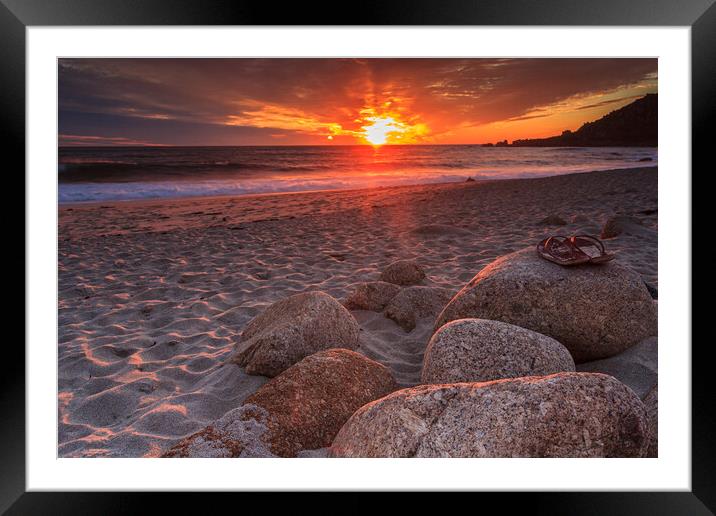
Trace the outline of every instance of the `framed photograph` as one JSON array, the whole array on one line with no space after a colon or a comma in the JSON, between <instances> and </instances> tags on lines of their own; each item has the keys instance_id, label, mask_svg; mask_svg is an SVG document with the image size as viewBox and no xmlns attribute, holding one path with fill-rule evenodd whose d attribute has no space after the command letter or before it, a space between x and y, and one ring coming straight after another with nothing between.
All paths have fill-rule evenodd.
<instances>
[{"instance_id":1,"label":"framed photograph","mask_svg":"<svg viewBox=\"0 0 716 516\"><path fill-rule=\"evenodd\" d=\"M13 514L141 511L134 491L530 491L510 500L538 513L711 514L713 510L713 410L703 350L691 347L692 170L706 155L706 128L714 106L716 9L709 0L674 5L667 1L607 2L381 2L341 19L319 4L274 9L223 2L61 2L2 0L3 128L8 151L25 171L25 349L11 346L3 393L3 461L1 509Z\"/></svg>"}]
</instances>

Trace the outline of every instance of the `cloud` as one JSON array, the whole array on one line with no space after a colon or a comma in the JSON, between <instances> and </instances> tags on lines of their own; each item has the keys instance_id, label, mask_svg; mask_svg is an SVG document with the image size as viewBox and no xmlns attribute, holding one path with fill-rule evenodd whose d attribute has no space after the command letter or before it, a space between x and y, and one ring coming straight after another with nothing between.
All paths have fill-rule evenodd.
<instances>
[{"instance_id":1,"label":"cloud","mask_svg":"<svg viewBox=\"0 0 716 516\"><path fill-rule=\"evenodd\" d=\"M280 129L312 134L334 135L342 132L341 124L321 121L315 117L299 109L277 105L261 104L252 100L253 108L246 109L239 114L228 114L224 125Z\"/></svg>"},{"instance_id":2,"label":"cloud","mask_svg":"<svg viewBox=\"0 0 716 516\"><path fill-rule=\"evenodd\" d=\"M99 117L124 129L120 136L174 144L188 140L180 131L191 131L193 144L261 142L276 143L271 134L282 134L281 143L325 143L329 134L335 143L354 143L359 140L368 117L389 116L399 123L423 128L421 133L442 144L477 137L461 128L500 127L509 122L520 122L525 131L546 127L545 120L567 110L587 116L626 99L656 90L657 59L283 59L60 59L59 64L60 131L65 133L94 134L89 128Z\"/></svg>"},{"instance_id":3,"label":"cloud","mask_svg":"<svg viewBox=\"0 0 716 516\"><path fill-rule=\"evenodd\" d=\"M59 145L73 145L77 146L81 145L90 146L114 146L118 145L127 146L157 146L162 144L124 137L110 137L89 135L58 134Z\"/></svg>"}]
</instances>

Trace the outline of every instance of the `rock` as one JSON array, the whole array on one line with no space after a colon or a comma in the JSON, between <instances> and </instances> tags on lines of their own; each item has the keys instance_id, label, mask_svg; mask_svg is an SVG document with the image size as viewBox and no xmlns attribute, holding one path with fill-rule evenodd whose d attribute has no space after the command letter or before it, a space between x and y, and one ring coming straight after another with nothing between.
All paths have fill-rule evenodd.
<instances>
[{"instance_id":1,"label":"rock","mask_svg":"<svg viewBox=\"0 0 716 516\"><path fill-rule=\"evenodd\" d=\"M658 384L656 384L648 393L643 400L646 410L649 427L649 442L646 456L652 458L658 458Z\"/></svg>"},{"instance_id":2,"label":"rock","mask_svg":"<svg viewBox=\"0 0 716 516\"><path fill-rule=\"evenodd\" d=\"M633 390L642 399L658 381L658 338L654 336L646 339L617 355L604 359L583 363L577 366L577 371L606 373L613 376Z\"/></svg>"},{"instance_id":3,"label":"rock","mask_svg":"<svg viewBox=\"0 0 716 516\"><path fill-rule=\"evenodd\" d=\"M376 282L359 283L351 294L345 299L344 306L350 310L366 310L379 312L383 310L388 303L400 292L401 288L395 284L382 281L374 281Z\"/></svg>"},{"instance_id":4,"label":"rock","mask_svg":"<svg viewBox=\"0 0 716 516\"><path fill-rule=\"evenodd\" d=\"M475 179L471 177L468 177L466 180L466 182L475 182Z\"/></svg>"},{"instance_id":5,"label":"rock","mask_svg":"<svg viewBox=\"0 0 716 516\"><path fill-rule=\"evenodd\" d=\"M253 457L277 457L270 450L263 439L267 431L268 412L254 405L245 404L228 412L218 420L196 433L180 441L165 452L161 457L176 458L225 458L232 457L236 458Z\"/></svg>"},{"instance_id":6,"label":"rock","mask_svg":"<svg viewBox=\"0 0 716 516\"><path fill-rule=\"evenodd\" d=\"M473 232L467 229L454 226L439 224L430 224L416 227L410 232L414 235L422 237L437 237L450 236L448 237L474 236Z\"/></svg>"},{"instance_id":7,"label":"rock","mask_svg":"<svg viewBox=\"0 0 716 516\"><path fill-rule=\"evenodd\" d=\"M434 329L438 329L449 321L465 318L479 318L503 321L550 336L564 345L578 363L612 356L649 337L657 334L657 310L639 274L615 261L600 265L585 264L580 266L563 267L538 257L533 247L501 257L485 267L452 299L437 319Z\"/></svg>"},{"instance_id":8,"label":"rock","mask_svg":"<svg viewBox=\"0 0 716 516\"><path fill-rule=\"evenodd\" d=\"M317 450L328 447L341 427L358 408L397 389L397 385L386 367L355 352L343 349L330 349L308 356L265 384L245 400L242 406L229 412L218 421L175 445L163 456L172 457L228 457L261 456L295 457L304 450Z\"/></svg>"},{"instance_id":9,"label":"rock","mask_svg":"<svg viewBox=\"0 0 716 516\"><path fill-rule=\"evenodd\" d=\"M385 309L385 316L395 322L408 333L416 327L419 318L431 318L431 324L451 298L451 291L440 287L413 286L404 289L393 298Z\"/></svg>"},{"instance_id":10,"label":"rock","mask_svg":"<svg viewBox=\"0 0 716 516\"><path fill-rule=\"evenodd\" d=\"M539 222L540 225L558 225L560 226L568 224L563 218L557 215L553 214L546 217Z\"/></svg>"},{"instance_id":11,"label":"rock","mask_svg":"<svg viewBox=\"0 0 716 516\"><path fill-rule=\"evenodd\" d=\"M555 375L501 380L491 382L426 385L400 390L360 408L341 429L332 444L330 456L339 457L643 457L648 444L648 423L643 402L628 388L608 375L581 373L560 373Z\"/></svg>"},{"instance_id":12,"label":"rock","mask_svg":"<svg viewBox=\"0 0 716 516\"><path fill-rule=\"evenodd\" d=\"M607 220L601 232L601 238L604 239L614 238L622 234L635 235L643 235L654 231L653 230L644 226L640 220L634 217L625 215L616 215Z\"/></svg>"},{"instance_id":13,"label":"rock","mask_svg":"<svg viewBox=\"0 0 716 516\"><path fill-rule=\"evenodd\" d=\"M575 364L568 350L561 344L550 337L516 326L502 322L480 319L461 319L442 326L432 337L425 352L421 379L423 383L435 384L465 382L478 382L527 376L540 376L561 372L570 372L575 370Z\"/></svg>"},{"instance_id":14,"label":"rock","mask_svg":"<svg viewBox=\"0 0 716 516\"><path fill-rule=\"evenodd\" d=\"M398 285L404 286L420 284L425 279L426 274L422 267L413 260L398 260L387 266L383 271L380 277L381 281Z\"/></svg>"},{"instance_id":15,"label":"rock","mask_svg":"<svg viewBox=\"0 0 716 516\"><path fill-rule=\"evenodd\" d=\"M329 448L322 448L315 450L303 450L297 453L297 458L327 458L328 456Z\"/></svg>"},{"instance_id":16,"label":"rock","mask_svg":"<svg viewBox=\"0 0 716 516\"><path fill-rule=\"evenodd\" d=\"M235 353L230 360L245 367L246 373L273 377L310 354L326 349L340 347L354 350L357 346L360 327L351 313L335 299L324 292L316 291L293 295L273 304L249 322L242 333Z\"/></svg>"}]
</instances>

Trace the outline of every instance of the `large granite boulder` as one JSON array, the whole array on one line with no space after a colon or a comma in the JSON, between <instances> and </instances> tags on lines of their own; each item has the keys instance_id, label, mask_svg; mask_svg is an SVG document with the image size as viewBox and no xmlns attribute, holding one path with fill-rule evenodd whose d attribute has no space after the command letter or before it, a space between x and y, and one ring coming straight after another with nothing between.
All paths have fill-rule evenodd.
<instances>
[{"instance_id":1,"label":"large granite boulder","mask_svg":"<svg viewBox=\"0 0 716 516\"><path fill-rule=\"evenodd\" d=\"M647 393L643 400L646 409L649 425L649 443L646 456L652 458L658 457L658 383Z\"/></svg>"},{"instance_id":2,"label":"large granite boulder","mask_svg":"<svg viewBox=\"0 0 716 516\"><path fill-rule=\"evenodd\" d=\"M477 318L497 320L513 324L553 337L569 350L577 363L612 356L649 337L657 334L657 308L638 273L616 262L565 267L550 262L538 256L534 248L530 247L497 259L483 269L454 297L437 318L435 330L452 320L467 318Z\"/></svg>"},{"instance_id":3,"label":"large granite boulder","mask_svg":"<svg viewBox=\"0 0 716 516\"><path fill-rule=\"evenodd\" d=\"M341 348L354 349L358 346L359 326L352 314L335 299L324 292L316 291L294 295L270 305L267 309L249 322L242 333L234 355L230 360L245 367L247 373L273 377L310 354L330 348Z\"/></svg>"},{"instance_id":4,"label":"large granite boulder","mask_svg":"<svg viewBox=\"0 0 716 516\"><path fill-rule=\"evenodd\" d=\"M424 270L415 260L397 260L389 265L382 271L380 278L381 281L403 286L416 285L422 283L427 276Z\"/></svg>"},{"instance_id":5,"label":"large granite boulder","mask_svg":"<svg viewBox=\"0 0 716 516\"><path fill-rule=\"evenodd\" d=\"M646 452L649 437L646 409L634 392L610 376L590 373L560 373L555 375L501 380L491 382L424 385L401 390L361 407L341 429L332 444L330 455L334 457L642 457Z\"/></svg>"},{"instance_id":6,"label":"large granite boulder","mask_svg":"<svg viewBox=\"0 0 716 516\"><path fill-rule=\"evenodd\" d=\"M432 384L466 382L481 382L500 379L530 376L541 376L561 372L570 372L575 370L575 364L568 350L561 344L550 337L516 326L498 321L479 319L460 319L449 323L440 328L432 337L425 352L421 379L422 383Z\"/></svg>"},{"instance_id":7,"label":"large granite boulder","mask_svg":"<svg viewBox=\"0 0 716 516\"><path fill-rule=\"evenodd\" d=\"M366 310L379 312L383 310L390 301L400 292L401 288L399 285L382 281L373 281L375 282L360 283L356 286L354 291L345 299L344 306L350 310Z\"/></svg>"},{"instance_id":8,"label":"large granite boulder","mask_svg":"<svg viewBox=\"0 0 716 516\"><path fill-rule=\"evenodd\" d=\"M607 358L579 364L577 370L583 372L599 372L613 376L633 390L636 394L642 398L648 393L657 382L658 378L658 337L654 336L646 339L617 355Z\"/></svg>"},{"instance_id":9,"label":"large granite boulder","mask_svg":"<svg viewBox=\"0 0 716 516\"><path fill-rule=\"evenodd\" d=\"M385 316L392 320L407 332L413 331L419 319L430 318L430 325L451 298L451 291L440 287L412 286L402 290L390 301L385 310Z\"/></svg>"},{"instance_id":10,"label":"large granite boulder","mask_svg":"<svg viewBox=\"0 0 716 516\"><path fill-rule=\"evenodd\" d=\"M242 406L229 412L215 423L181 441L165 453L165 457L232 457L265 456L294 457L303 450L315 450L329 446L339 429L358 408L397 389L397 385L386 367L355 352L343 349L330 349L308 356L265 384L245 400Z\"/></svg>"}]
</instances>

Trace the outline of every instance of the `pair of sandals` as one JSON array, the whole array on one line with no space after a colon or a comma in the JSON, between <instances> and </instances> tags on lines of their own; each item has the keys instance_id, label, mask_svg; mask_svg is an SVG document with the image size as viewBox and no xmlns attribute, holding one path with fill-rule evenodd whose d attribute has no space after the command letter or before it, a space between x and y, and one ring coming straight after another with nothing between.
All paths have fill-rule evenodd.
<instances>
[{"instance_id":1,"label":"pair of sandals","mask_svg":"<svg viewBox=\"0 0 716 516\"><path fill-rule=\"evenodd\" d=\"M603 242L599 239L590 235L579 235L567 237L559 235L546 238L537 245L537 252L539 256L554 263L564 266L580 265L586 263L599 264L611 261L615 258L614 254L606 252Z\"/></svg>"}]
</instances>

